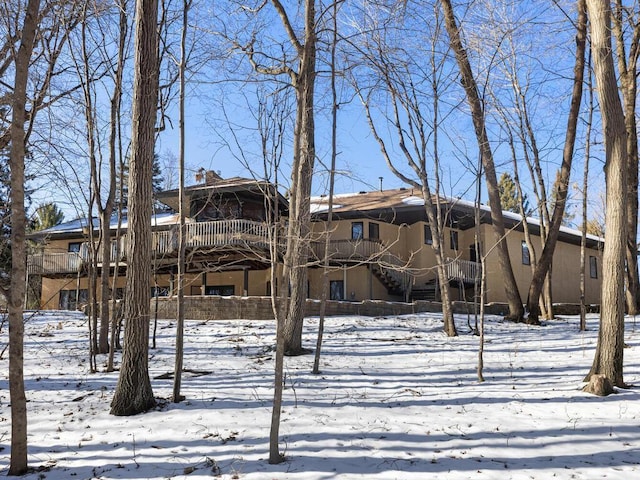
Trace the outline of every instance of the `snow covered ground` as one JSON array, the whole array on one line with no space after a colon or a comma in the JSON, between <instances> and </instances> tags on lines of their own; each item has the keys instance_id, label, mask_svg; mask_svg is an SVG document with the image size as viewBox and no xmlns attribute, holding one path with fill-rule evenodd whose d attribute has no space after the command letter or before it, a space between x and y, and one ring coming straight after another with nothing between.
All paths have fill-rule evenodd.
<instances>
[{"instance_id":1,"label":"snow covered ground","mask_svg":"<svg viewBox=\"0 0 640 480\"><path fill-rule=\"evenodd\" d=\"M29 416L29 464L40 469L25 479L111 479L333 479L640 479L640 393L633 388L602 399L582 392L582 380L591 365L597 333L597 317L589 318L589 332L579 332L577 317L565 317L538 328L506 322L491 316L486 324L485 383L478 383L476 372L478 337L469 334L466 315L457 317L460 337L448 338L442 334L440 316L432 314L380 318L340 317L327 319L321 375L311 375L312 355L287 359L285 401L281 428L282 448L288 461L274 466L267 464L272 395L274 324L267 321L187 321L183 385L186 401L176 405L163 400L156 410L133 417L113 417L108 412L118 373L88 373L86 318L71 312L49 312L31 316L26 322L25 369ZM159 321L158 348L150 352L150 372L155 395L160 399L169 399L173 381L162 375L173 371L173 322ZM0 361L0 475L6 475L10 453L10 418L7 350ZM626 324L625 381L640 383L640 327L630 318ZM318 319L305 321L305 346L314 346ZM0 350L7 345L7 323L0 332Z\"/></svg>"}]
</instances>

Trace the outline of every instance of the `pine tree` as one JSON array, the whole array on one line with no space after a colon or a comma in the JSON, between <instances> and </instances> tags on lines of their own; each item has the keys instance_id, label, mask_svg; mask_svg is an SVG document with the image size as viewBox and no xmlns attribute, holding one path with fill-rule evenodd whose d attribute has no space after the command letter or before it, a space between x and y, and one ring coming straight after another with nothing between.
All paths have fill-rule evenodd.
<instances>
[{"instance_id":1,"label":"pine tree","mask_svg":"<svg viewBox=\"0 0 640 480\"><path fill-rule=\"evenodd\" d=\"M39 205L36 210L35 215L32 222L31 229L35 231L42 230L58 225L64 221L64 213L54 202L50 202Z\"/></svg>"},{"instance_id":2,"label":"pine tree","mask_svg":"<svg viewBox=\"0 0 640 480\"><path fill-rule=\"evenodd\" d=\"M519 205L517 189L514 181L510 174L506 172L504 172L499 179L498 186L502 208L504 211L508 211L516 213L520 213L520 205ZM528 199L526 194L523 195L523 209L526 217L530 212L530 209Z\"/></svg>"},{"instance_id":3,"label":"pine tree","mask_svg":"<svg viewBox=\"0 0 640 480\"><path fill-rule=\"evenodd\" d=\"M122 210L127 210L128 206L128 195L129 161L128 157L122 167L122 169L117 174L115 201L115 209L117 212L122 192ZM154 154L152 169L152 189L153 195L163 190L164 184L164 179L158 154Z\"/></svg>"}]
</instances>

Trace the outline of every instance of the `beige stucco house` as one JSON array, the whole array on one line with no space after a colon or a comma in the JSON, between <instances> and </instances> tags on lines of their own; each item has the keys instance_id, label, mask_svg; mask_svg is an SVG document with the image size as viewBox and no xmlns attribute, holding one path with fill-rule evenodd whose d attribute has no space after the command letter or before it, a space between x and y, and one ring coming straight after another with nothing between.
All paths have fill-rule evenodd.
<instances>
[{"instance_id":1,"label":"beige stucco house","mask_svg":"<svg viewBox=\"0 0 640 480\"><path fill-rule=\"evenodd\" d=\"M438 300L432 239L422 199L410 187L390 190L368 191L335 196L331 224L328 224L328 197L312 198L313 219L308 268L308 298L320 299L322 290L322 269L329 235L328 258L331 299L348 301L381 300L409 302L417 299ZM287 200L269 183L243 178L224 179L210 172L201 183L186 188L187 234L186 296L264 296L272 294L271 268L280 271L285 244L280 238L288 218ZM487 302L504 302L505 298L488 208L481 205L478 211L480 222L476 225L476 208L472 203L454 199L441 199L446 222L444 247L450 291L454 300L473 301L477 294L480 255L486 255ZM79 220L30 235L41 247L28 257L28 274L42 277L41 309L74 309L88 301L87 265L91 254L88 222ZM153 294L164 296L174 294L177 265L177 213L161 213L152 218L154 271ZM578 303L580 299L580 232L563 228L557 245L553 266L553 301L561 303ZM521 295L526 296L531 276L531 256L525 240L521 216L505 212L509 252ZM111 279L116 277L114 294L120 298L124 287L128 260L126 256L126 222L124 218L119 231L116 220L112 226L112 260L107 266L98 258L98 268L110 268ZM588 235L586 253L586 303L599 304L601 280L601 239ZM172 190L159 194L157 200L178 211L178 191ZM533 235L533 248L541 250L538 222L528 218L528 226Z\"/></svg>"}]
</instances>

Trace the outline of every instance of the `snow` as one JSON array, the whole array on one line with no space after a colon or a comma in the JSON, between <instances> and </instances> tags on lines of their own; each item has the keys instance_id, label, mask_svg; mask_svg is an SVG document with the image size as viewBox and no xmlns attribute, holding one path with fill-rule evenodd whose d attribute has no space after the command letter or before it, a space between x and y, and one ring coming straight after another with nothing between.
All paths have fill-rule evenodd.
<instances>
[{"instance_id":1,"label":"snow","mask_svg":"<svg viewBox=\"0 0 640 480\"><path fill-rule=\"evenodd\" d=\"M504 322L498 317L487 318L484 383L476 381L478 337L470 334L466 316L456 316L460 337L444 337L440 315L425 314L396 317L332 317L327 319L320 376L311 374L313 356L287 358L280 445L288 460L279 466L267 464L272 393L274 328L273 321L186 321L183 391L187 401L171 404L172 380L159 377L173 371L174 322L159 320L156 349L150 350L150 372L155 395L162 400L157 410L131 417L113 417L108 412L118 373L89 373L87 355L87 321L81 314L68 312L48 312L26 316L25 367L29 422L29 464L42 470L25 476L27 480L112 479L334 479L640 479L640 394L631 388L603 398L581 392L582 380L591 365L597 336L597 317L589 316L589 331L579 333L577 317L563 317L539 327ZM6 475L10 456L10 412L8 388L8 354L6 350L0 360L0 475ZM625 337L625 381L637 384L640 376L640 327L629 317ZM317 318L305 321L305 345L315 345ZM1 326L0 341L6 347L7 322ZM105 356L99 356L99 366L104 369Z\"/></svg>"},{"instance_id":2,"label":"snow","mask_svg":"<svg viewBox=\"0 0 640 480\"><path fill-rule=\"evenodd\" d=\"M408 196L410 197L403 198L402 201L404 204L411 205L423 206L424 204L424 199L420 197L414 196Z\"/></svg>"},{"instance_id":3,"label":"snow","mask_svg":"<svg viewBox=\"0 0 640 480\"><path fill-rule=\"evenodd\" d=\"M74 220L63 223L44 230L38 231L38 235L45 236L48 234L74 233L82 233L89 223L86 218L79 218ZM151 218L151 222L152 226L171 225L176 225L179 221L179 214L171 212L162 212L158 213L154 213ZM116 213L110 218L110 228L115 230L118 226L118 218ZM120 227L126 229L128 226L128 220L125 212ZM93 222L94 228L98 229L100 225L99 218L93 218Z\"/></svg>"}]
</instances>

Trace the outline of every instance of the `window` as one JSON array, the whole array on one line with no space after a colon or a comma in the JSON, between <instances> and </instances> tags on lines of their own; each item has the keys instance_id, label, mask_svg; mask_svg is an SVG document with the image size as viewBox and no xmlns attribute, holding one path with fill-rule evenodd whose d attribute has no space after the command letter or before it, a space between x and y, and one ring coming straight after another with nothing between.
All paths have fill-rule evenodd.
<instances>
[{"instance_id":1,"label":"window","mask_svg":"<svg viewBox=\"0 0 640 480\"><path fill-rule=\"evenodd\" d=\"M330 281L330 300L344 300L344 282L341 280L337 281Z\"/></svg>"},{"instance_id":2,"label":"window","mask_svg":"<svg viewBox=\"0 0 640 480\"><path fill-rule=\"evenodd\" d=\"M433 245L433 240L432 233L431 229L429 225L425 225L424 228L424 243L429 245Z\"/></svg>"},{"instance_id":3,"label":"window","mask_svg":"<svg viewBox=\"0 0 640 480\"><path fill-rule=\"evenodd\" d=\"M151 288L151 297L164 297L169 296L169 287L155 286Z\"/></svg>"},{"instance_id":4,"label":"window","mask_svg":"<svg viewBox=\"0 0 640 480\"><path fill-rule=\"evenodd\" d=\"M70 242L68 245L68 252L78 253L80 252L81 244L80 242Z\"/></svg>"},{"instance_id":5,"label":"window","mask_svg":"<svg viewBox=\"0 0 640 480\"><path fill-rule=\"evenodd\" d=\"M64 310L77 310L84 304L88 302L88 289L82 289L80 290L61 290L59 293L59 309Z\"/></svg>"},{"instance_id":6,"label":"window","mask_svg":"<svg viewBox=\"0 0 640 480\"><path fill-rule=\"evenodd\" d=\"M359 240L363 239L363 223L361 222L353 222L352 225L352 240Z\"/></svg>"},{"instance_id":7,"label":"window","mask_svg":"<svg viewBox=\"0 0 640 480\"><path fill-rule=\"evenodd\" d=\"M205 286L205 295L229 296L235 295L235 285L223 285L221 286Z\"/></svg>"},{"instance_id":8,"label":"window","mask_svg":"<svg viewBox=\"0 0 640 480\"><path fill-rule=\"evenodd\" d=\"M522 260L522 264L525 265L530 265L530 254L528 246L525 241L521 241Z\"/></svg>"},{"instance_id":9,"label":"window","mask_svg":"<svg viewBox=\"0 0 640 480\"><path fill-rule=\"evenodd\" d=\"M458 232L456 231L451 230L450 233L450 248L453 250L458 250Z\"/></svg>"},{"instance_id":10,"label":"window","mask_svg":"<svg viewBox=\"0 0 640 480\"><path fill-rule=\"evenodd\" d=\"M597 264L597 257L594 256L590 256L589 258L590 274L590 278L598 279Z\"/></svg>"},{"instance_id":11,"label":"window","mask_svg":"<svg viewBox=\"0 0 640 480\"><path fill-rule=\"evenodd\" d=\"M369 239L379 239L379 224L370 222L369 225Z\"/></svg>"}]
</instances>

